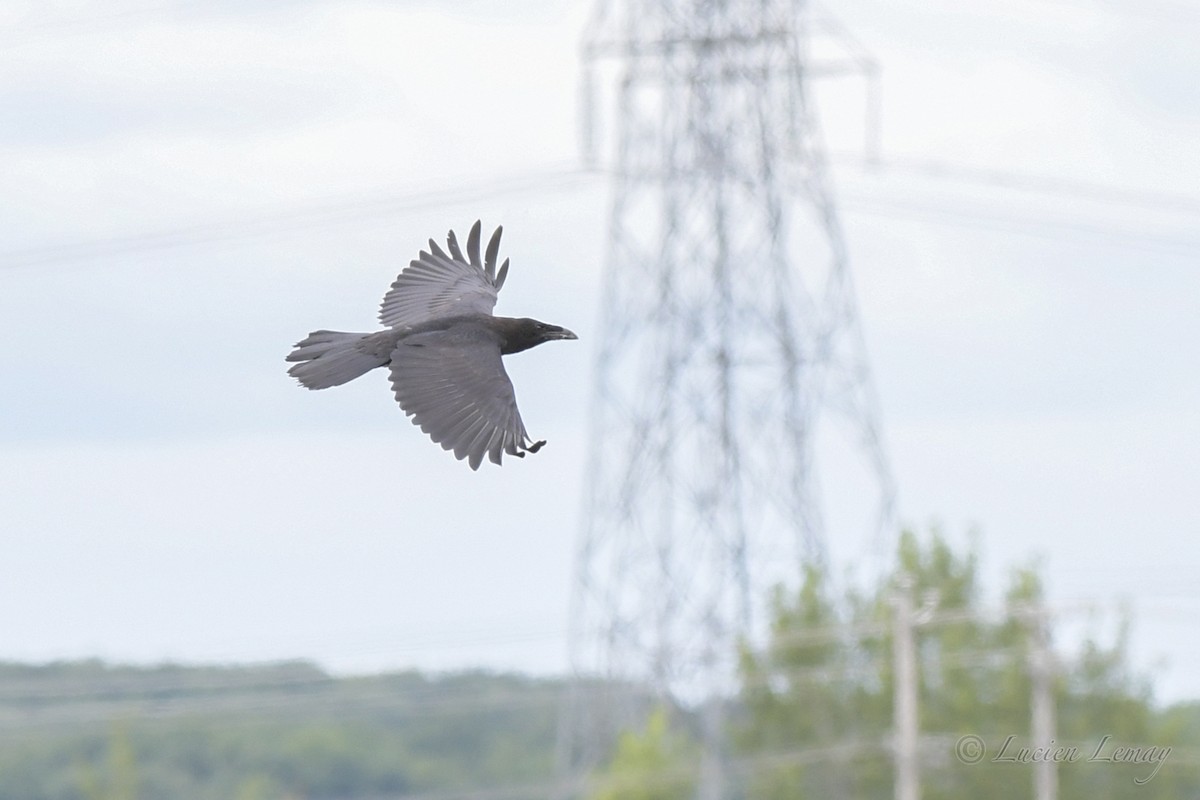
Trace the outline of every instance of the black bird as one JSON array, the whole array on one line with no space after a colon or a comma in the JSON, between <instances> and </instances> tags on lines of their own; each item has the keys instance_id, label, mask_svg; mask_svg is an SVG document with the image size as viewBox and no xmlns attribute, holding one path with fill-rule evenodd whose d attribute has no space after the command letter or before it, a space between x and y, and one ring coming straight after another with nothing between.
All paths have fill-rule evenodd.
<instances>
[{"instance_id":1,"label":"black bird","mask_svg":"<svg viewBox=\"0 0 1200 800\"><path fill-rule=\"evenodd\" d=\"M532 319L496 317L491 314L508 272L509 259L495 270L502 228L495 229L481 262L479 249L481 224L478 220L471 229L464 258L453 231L448 232L449 256L433 241L395 280L382 302L379 318L387 329L368 334L318 330L298 343L285 360L296 363L288 372L309 389L321 389L345 383L375 368L388 365L395 397L406 414L438 443L477 470L485 454L498 465L504 453L519 457L542 448L546 441L530 441L517 407L515 392L500 358L552 340L576 340L572 331Z\"/></svg>"}]
</instances>

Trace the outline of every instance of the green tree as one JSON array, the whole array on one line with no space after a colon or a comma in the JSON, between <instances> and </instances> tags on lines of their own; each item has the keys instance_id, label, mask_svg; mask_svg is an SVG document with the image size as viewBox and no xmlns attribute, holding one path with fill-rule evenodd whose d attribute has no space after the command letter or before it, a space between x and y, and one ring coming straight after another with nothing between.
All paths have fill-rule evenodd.
<instances>
[{"instance_id":1,"label":"green tree","mask_svg":"<svg viewBox=\"0 0 1200 800\"><path fill-rule=\"evenodd\" d=\"M668 711L660 706L650 714L643 731L626 731L619 738L614 755L607 767L595 776L595 788L590 794L590 800L688 800L694 795L697 779L699 751L694 741L686 735L670 728Z\"/></svg>"},{"instance_id":2,"label":"green tree","mask_svg":"<svg viewBox=\"0 0 1200 800\"><path fill-rule=\"evenodd\" d=\"M993 759L1009 735L1014 736L1011 752L1029 744L1031 683L1029 661L1037 625L1045 623L1043 585L1034 569L1017 569L1011 575L1002 614L988 613L981 600L976 549L956 553L936 530L923 542L910 531L900 538L895 571L864 590L835 596L819 568L808 568L798 591L773 595L770 639L762 650L742 648L741 716L733 735L742 757L761 766L751 771L746 794L756 800L839 797L883 800L894 795L891 744L893 694L892 601L900 572L912 581L914 598L937 600L928 622L917 630L923 800L1019 798L1032 796L1032 766ZM1126 625L1108 647L1088 639L1081 657L1062 664L1053 688L1058 711L1057 742L1093 745L1109 734L1115 744L1180 744L1182 740L1160 738L1187 730L1189 715L1175 715L1174 728L1158 724L1147 683L1129 668ZM1058 767L1061 800L1080 798L1169 798L1196 789L1196 771L1167 763L1149 784L1139 785L1132 780L1151 771L1145 766L1085 762L1090 751ZM966 763L955 755L955 743L965 735L979 736L987 749L979 763Z\"/></svg>"}]
</instances>

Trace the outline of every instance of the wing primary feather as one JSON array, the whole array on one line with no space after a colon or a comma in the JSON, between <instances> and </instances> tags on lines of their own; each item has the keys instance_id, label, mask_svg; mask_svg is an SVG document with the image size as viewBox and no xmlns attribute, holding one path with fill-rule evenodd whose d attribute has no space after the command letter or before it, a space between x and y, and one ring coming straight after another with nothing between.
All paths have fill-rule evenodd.
<instances>
[{"instance_id":1,"label":"wing primary feather","mask_svg":"<svg viewBox=\"0 0 1200 800\"><path fill-rule=\"evenodd\" d=\"M477 220L472 227L469 233L467 245L467 252L471 265L482 268L483 264L480 260L479 253L479 248L481 228L481 221Z\"/></svg>"},{"instance_id":2,"label":"wing primary feather","mask_svg":"<svg viewBox=\"0 0 1200 800\"><path fill-rule=\"evenodd\" d=\"M503 228L498 226L491 235L486 252L486 261L480 258L481 221L477 220L471 228L465 255L454 231L449 229L444 245L429 239L427 252L423 248L391 284L380 305L379 318L389 328L415 325L443 313L492 315L499 287L504 282L505 270L503 266L497 278L496 269Z\"/></svg>"},{"instance_id":3,"label":"wing primary feather","mask_svg":"<svg viewBox=\"0 0 1200 800\"><path fill-rule=\"evenodd\" d=\"M466 262L459 247L454 231L450 230L447 237L447 244L452 255L456 260Z\"/></svg>"},{"instance_id":4,"label":"wing primary feather","mask_svg":"<svg viewBox=\"0 0 1200 800\"><path fill-rule=\"evenodd\" d=\"M501 454L505 433L501 427L497 426L493 430L485 449L488 451L489 460L497 465L501 464Z\"/></svg>"},{"instance_id":5,"label":"wing primary feather","mask_svg":"<svg viewBox=\"0 0 1200 800\"><path fill-rule=\"evenodd\" d=\"M494 281L494 285L497 291L501 289L506 279L509 267L509 260L507 257L501 266L497 275Z\"/></svg>"},{"instance_id":6,"label":"wing primary feather","mask_svg":"<svg viewBox=\"0 0 1200 800\"><path fill-rule=\"evenodd\" d=\"M474 446L479 433L488 427L487 420L482 418L477 420L468 427L459 435L455 449L455 454L458 459L477 452Z\"/></svg>"},{"instance_id":7,"label":"wing primary feather","mask_svg":"<svg viewBox=\"0 0 1200 800\"><path fill-rule=\"evenodd\" d=\"M488 243L485 254L485 267L488 278L494 280L496 263L502 232L502 226L498 226Z\"/></svg>"},{"instance_id":8,"label":"wing primary feather","mask_svg":"<svg viewBox=\"0 0 1200 800\"><path fill-rule=\"evenodd\" d=\"M457 457L462 457L457 450L465 444L464 438L482 419L478 409L468 408L459 414L450 418L444 427L442 434L444 438L443 445L446 449L455 449Z\"/></svg>"},{"instance_id":9,"label":"wing primary feather","mask_svg":"<svg viewBox=\"0 0 1200 800\"><path fill-rule=\"evenodd\" d=\"M472 437L466 449L469 454L473 469L477 469L487 451L494 428L485 420Z\"/></svg>"}]
</instances>

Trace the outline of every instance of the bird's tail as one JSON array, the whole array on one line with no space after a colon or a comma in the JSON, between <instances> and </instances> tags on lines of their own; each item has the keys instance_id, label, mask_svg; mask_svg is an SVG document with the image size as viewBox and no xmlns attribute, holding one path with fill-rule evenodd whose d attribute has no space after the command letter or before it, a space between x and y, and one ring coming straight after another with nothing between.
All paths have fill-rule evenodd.
<instances>
[{"instance_id":1,"label":"bird's tail","mask_svg":"<svg viewBox=\"0 0 1200 800\"><path fill-rule=\"evenodd\" d=\"M382 358L361 345L371 334L319 330L311 333L304 339L296 344L294 350L285 358L289 362L298 362L287 371L308 389L321 389L343 384L364 374L370 370L388 363L387 358Z\"/></svg>"}]
</instances>

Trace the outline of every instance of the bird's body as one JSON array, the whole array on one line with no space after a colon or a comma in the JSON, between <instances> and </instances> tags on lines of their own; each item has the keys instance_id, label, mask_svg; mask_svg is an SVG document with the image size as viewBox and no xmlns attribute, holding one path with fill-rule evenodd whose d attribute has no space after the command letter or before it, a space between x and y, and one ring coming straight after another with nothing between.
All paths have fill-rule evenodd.
<instances>
[{"instance_id":1,"label":"bird's body","mask_svg":"<svg viewBox=\"0 0 1200 800\"><path fill-rule=\"evenodd\" d=\"M468 259L463 257L452 230L448 237L449 256L430 239L430 252L423 251L396 279L383 301L380 317L387 328L369 334L318 330L299 342L286 360L297 363L288 371L310 390L343 384L375 368L388 365L395 397L405 412L436 442L477 469L485 455L498 465L504 452L522 458L525 452L535 452L545 443L530 441L518 412L513 388L500 356L520 352L547 341L576 338L573 333L561 327L525 318L494 317L491 311L508 271L507 259L497 274L495 264L501 231L498 227L487 247L486 262L479 260L480 222L475 222L467 242Z\"/></svg>"}]
</instances>

